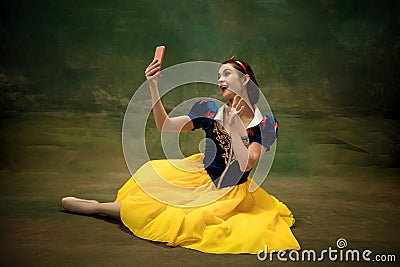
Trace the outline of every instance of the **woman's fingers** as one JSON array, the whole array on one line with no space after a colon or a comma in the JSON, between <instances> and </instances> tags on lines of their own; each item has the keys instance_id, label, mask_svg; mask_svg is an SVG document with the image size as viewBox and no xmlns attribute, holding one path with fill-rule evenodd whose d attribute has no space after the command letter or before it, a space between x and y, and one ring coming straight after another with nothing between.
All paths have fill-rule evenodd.
<instances>
[{"instance_id":1,"label":"woman's fingers","mask_svg":"<svg viewBox=\"0 0 400 267\"><path fill-rule=\"evenodd\" d=\"M238 95L236 95L233 100L232 103L232 108L236 109L241 99L242 98Z\"/></svg>"},{"instance_id":2,"label":"woman's fingers","mask_svg":"<svg viewBox=\"0 0 400 267\"><path fill-rule=\"evenodd\" d=\"M236 95L233 100L232 104L232 108L236 114L238 114L243 110L244 106L244 99L242 98L238 95Z\"/></svg>"},{"instance_id":3,"label":"woman's fingers","mask_svg":"<svg viewBox=\"0 0 400 267\"><path fill-rule=\"evenodd\" d=\"M154 75L161 70L160 69L159 67L155 67L155 68L150 69L145 72L146 77L150 77Z\"/></svg>"},{"instance_id":4,"label":"woman's fingers","mask_svg":"<svg viewBox=\"0 0 400 267\"><path fill-rule=\"evenodd\" d=\"M239 108L236 108L236 114L238 114L243 110L244 106L245 105L239 105Z\"/></svg>"},{"instance_id":5,"label":"woman's fingers","mask_svg":"<svg viewBox=\"0 0 400 267\"><path fill-rule=\"evenodd\" d=\"M156 74L160 71L160 65L158 61L159 60L153 60L146 69L145 72L146 79L147 78L151 78Z\"/></svg>"},{"instance_id":6,"label":"woman's fingers","mask_svg":"<svg viewBox=\"0 0 400 267\"><path fill-rule=\"evenodd\" d=\"M146 72L150 71L156 68L159 68L160 67L160 63L156 60L153 61L153 62L149 64L150 65L146 68L145 72Z\"/></svg>"},{"instance_id":7,"label":"woman's fingers","mask_svg":"<svg viewBox=\"0 0 400 267\"><path fill-rule=\"evenodd\" d=\"M148 66L146 70L151 68L152 66L157 65L157 62L159 64L157 59L154 59Z\"/></svg>"}]
</instances>

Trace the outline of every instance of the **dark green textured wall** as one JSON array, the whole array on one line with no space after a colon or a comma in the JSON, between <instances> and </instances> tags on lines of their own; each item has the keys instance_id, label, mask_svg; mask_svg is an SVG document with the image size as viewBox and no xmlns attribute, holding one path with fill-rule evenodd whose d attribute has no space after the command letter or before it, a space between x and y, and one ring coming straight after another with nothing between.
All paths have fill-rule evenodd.
<instances>
[{"instance_id":1,"label":"dark green textured wall","mask_svg":"<svg viewBox=\"0 0 400 267\"><path fill-rule=\"evenodd\" d=\"M395 1L337 1L333 0L297 1L293 0L279 1L79 1L17 1L1 1L0 65L1 109L33 109L66 108L93 110L102 109L114 109L123 111L127 101L136 89L144 80L143 71L152 56L154 47L159 44L166 44L165 66L193 60L222 61L234 55L249 62L254 68L262 89L272 102L272 109L305 115L309 111L330 112L334 110L344 110L351 113L376 113L387 116L398 116L397 104L400 100L398 70L399 61L399 4Z\"/></svg>"}]
</instances>

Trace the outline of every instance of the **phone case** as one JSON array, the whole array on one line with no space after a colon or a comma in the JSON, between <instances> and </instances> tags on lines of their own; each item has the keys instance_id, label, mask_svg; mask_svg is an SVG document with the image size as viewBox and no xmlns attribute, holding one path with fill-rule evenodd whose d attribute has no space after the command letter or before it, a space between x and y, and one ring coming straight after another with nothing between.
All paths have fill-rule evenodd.
<instances>
[{"instance_id":1,"label":"phone case","mask_svg":"<svg viewBox=\"0 0 400 267\"><path fill-rule=\"evenodd\" d=\"M156 47L156 48L154 56L154 59L158 59L159 63L160 61L160 66L161 66L164 54L165 48L165 46L160 46Z\"/></svg>"}]
</instances>

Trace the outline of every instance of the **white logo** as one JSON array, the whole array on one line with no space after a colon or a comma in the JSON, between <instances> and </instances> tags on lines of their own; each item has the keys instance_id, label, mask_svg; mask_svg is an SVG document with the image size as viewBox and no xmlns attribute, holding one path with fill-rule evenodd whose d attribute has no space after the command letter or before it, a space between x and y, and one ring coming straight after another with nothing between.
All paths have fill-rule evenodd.
<instances>
[{"instance_id":1,"label":"white logo","mask_svg":"<svg viewBox=\"0 0 400 267\"><path fill-rule=\"evenodd\" d=\"M334 261L357 262L361 261L370 262L396 262L396 254L377 254L372 257L373 252L367 249L362 251L355 249L348 249L344 250L347 246L347 240L343 238L340 238L336 241L337 249L330 247L319 252L311 249L304 249L300 251L294 250L287 251L285 250L276 251L274 250L269 250L266 245L263 250L258 251L257 256L258 260L263 261L268 260L273 262L274 254L279 261L305 261L312 262L328 260L333 262Z\"/></svg>"},{"instance_id":2,"label":"white logo","mask_svg":"<svg viewBox=\"0 0 400 267\"><path fill-rule=\"evenodd\" d=\"M343 248L347 247L347 243L346 239L342 238L339 238L336 243L336 244L339 249L343 249Z\"/></svg>"}]
</instances>

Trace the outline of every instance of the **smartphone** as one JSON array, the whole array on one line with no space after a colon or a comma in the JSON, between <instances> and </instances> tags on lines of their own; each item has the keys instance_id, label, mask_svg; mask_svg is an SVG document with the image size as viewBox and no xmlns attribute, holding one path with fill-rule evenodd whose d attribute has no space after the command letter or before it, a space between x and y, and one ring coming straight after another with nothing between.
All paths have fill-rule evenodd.
<instances>
[{"instance_id":1,"label":"smartphone","mask_svg":"<svg viewBox=\"0 0 400 267\"><path fill-rule=\"evenodd\" d=\"M157 59L160 64L160 68L161 66L164 54L165 48L165 46L157 46L155 51L154 58L155 59Z\"/></svg>"}]
</instances>

